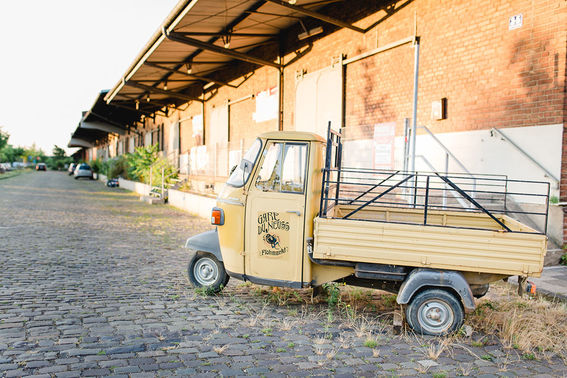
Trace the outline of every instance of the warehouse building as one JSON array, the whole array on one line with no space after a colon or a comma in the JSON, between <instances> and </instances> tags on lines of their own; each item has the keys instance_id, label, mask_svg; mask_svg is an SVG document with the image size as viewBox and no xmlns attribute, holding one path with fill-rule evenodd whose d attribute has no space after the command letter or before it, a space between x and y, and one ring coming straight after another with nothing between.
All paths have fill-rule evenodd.
<instances>
[{"instance_id":1,"label":"warehouse building","mask_svg":"<svg viewBox=\"0 0 567 378\"><path fill-rule=\"evenodd\" d=\"M329 121L333 129L342 129L345 136L345 165L370 168L408 169L469 174L483 173L550 182L551 200L548 233L557 246L563 245L565 222L562 204L567 201L567 155L564 131L567 102L565 88L567 45L567 6L563 0L434 1L304 0L181 0L111 90L102 92L90 111L84 114L69 146L83 147L85 159L110 158L133 151L136 146L159 145L160 153L190 179L194 192L216 193L259 132L278 130L302 130L326 135ZM411 146L412 130L417 130L415 144Z\"/></svg>"}]
</instances>

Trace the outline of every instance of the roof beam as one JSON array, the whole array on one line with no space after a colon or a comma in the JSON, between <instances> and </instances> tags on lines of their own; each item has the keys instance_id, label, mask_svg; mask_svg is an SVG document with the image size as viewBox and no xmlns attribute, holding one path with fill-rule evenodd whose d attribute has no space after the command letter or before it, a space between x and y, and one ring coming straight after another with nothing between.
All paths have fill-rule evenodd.
<instances>
[{"instance_id":1,"label":"roof beam","mask_svg":"<svg viewBox=\"0 0 567 378\"><path fill-rule=\"evenodd\" d=\"M169 33L165 30L163 30L164 35L170 40L199 48L203 50L211 51L222 55L229 56L235 59L252 63L262 66L269 66L280 69L284 67L279 64L259 58L254 57L243 53L211 44L174 32Z\"/></svg>"},{"instance_id":2,"label":"roof beam","mask_svg":"<svg viewBox=\"0 0 567 378\"><path fill-rule=\"evenodd\" d=\"M232 33L226 32L222 33L194 32L177 32L180 34L191 36L212 36L219 37L223 36L240 37L277 37L279 34L261 33L242 33L236 32Z\"/></svg>"},{"instance_id":3,"label":"roof beam","mask_svg":"<svg viewBox=\"0 0 567 378\"><path fill-rule=\"evenodd\" d=\"M115 133L120 135L124 135L125 133L125 129L116 126L105 122L90 121L90 122L81 121L79 125L80 128L87 129L91 129L98 130L110 133Z\"/></svg>"},{"instance_id":4,"label":"roof beam","mask_svg":"<svg viewBox=\"0 0 567 378\"><path fill-rule=\"evenodd\" d=\"M207 82L211 82L223 86L228 86L233 88L237 87L225 82L216 80L201 76L187 73L170 68L165 67L160 65L149 62L145 62L145 65L155 68L163 70L171 73L178 74L194 79L203 81ZM190 62L186 64L191 64Z\"/></svg>"},{"instance_id":5,"label":"roof beam","mask_svg":"<svg viewBox=\"0 0 567 378\"><path fill-rule=\"evenodd\" d=\"M89 148L94 147L94 144L81 138L71 137L71 138L67 146L71 148L72 147L76 147Z\"/></svg>"},{"instance_id":6,"label":"roof beam","mask_svg":"<svg viewBox=\"0 0 567 378\"><path fill-rule=\"evenodd\" d=\"M169 91L161 89L156 87L145 85L135 81L126 81L125 85L138 88L143 89L147 91L162 94L168 96L177 98L188 101L197 101L202 102L202 99L197 98L190 96L177 92Z\"/></svg>"},{"instance_id":7,"label":"roof beam","mask_svg":"<svg viewBox=\"0 0 567 378\"><path fill-rule=\"evenodd\" d=\"M181 61L145 61L144 63L160 64L164 64L168 65L170 64L181 65L189 63L190 62L185 61L179 62ZM226 61L191 61L190 63L194 65L205 64L224 64L228 62Z\"/></svg>"},{"instance_id":8,"label":"roof beam","mask_svg":"<svg viewBox=\"0 0 567 378\"><path fill-rule=\"evenodd\" d=\"M365 33L365 30L352 25L348 23L342 21L322 14L314 11L309 10L299 6L290 4L281 0L266 0L266 1L283 7L294 11L299 13L322 21L331 24L344 28L347 28L354 31L361 33Z\"/></svg>"},{"instance_id":9,"label":"roof beam","mask_svg":"<svg viewBox=\"0 0 567 378\"><path fill-rule=\"evenodd\" d=\"M129 106L120 103L120 100L117 100L113 101L112 106L129 110L136 112L140 115L139 116L143 115L148 116L152 116L153 113L139 108L137 110L135 106ZM137 101L135 100L126 100L129 101Z\"/></svg>"}]
</instances>

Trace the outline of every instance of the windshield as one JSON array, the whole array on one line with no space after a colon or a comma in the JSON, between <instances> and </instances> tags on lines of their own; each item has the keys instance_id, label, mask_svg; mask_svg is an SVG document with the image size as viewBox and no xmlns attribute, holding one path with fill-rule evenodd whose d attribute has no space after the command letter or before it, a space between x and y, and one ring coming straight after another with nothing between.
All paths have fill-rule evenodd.
<instances>
[{"instance_id":1,"label":"windshield","mask_svg":"<svg viewBox=\"0 0 567 378\"><path fill-rule=\"evenodd\" d=\"M241 187L247 182L256 160L262 145L260 139L256 139L253 144L250 148L246 153L240 163L234 170L227 181L227 184L236 187Z\"/></svg>"}]
</instances>

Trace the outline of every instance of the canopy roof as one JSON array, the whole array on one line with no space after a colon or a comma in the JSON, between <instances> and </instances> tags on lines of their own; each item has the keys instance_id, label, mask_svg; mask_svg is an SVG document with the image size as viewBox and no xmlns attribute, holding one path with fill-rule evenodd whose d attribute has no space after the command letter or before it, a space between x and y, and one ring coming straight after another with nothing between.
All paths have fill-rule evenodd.
<instances>
[{"instance_id":1,"label":"canopy roof","mask_svg":"<svg viewBox=\"0 0 567 378\"><path fill-rule=\"evenodd\" d=\"M108 104L103 100L109 90L104 90L99 93L97 98L89 111L84 111L75 131L72 134L68 147L83 147L85 148L92 147L96 141L106 139L109 133L124 134L130 125L136 122L140 118L141 113L137 111L122 107L116 104Z\"/></svg>"},{"instance_id":2,"label":"canopy roof","mask_svg":"<svg viewBox=\"0 0 567 378\"><path fill-rule=\"evenodd\" d=\"M270 66L278 69L283 67L278 63L277 55L282 43L282 31L299 24L299 32L292 37L297 41L309 38L313 35L322 33L324 28L344 27L363 33L363 29L324 14L327 5L341 0L322 1L312 0L224 0L181 0L139 54L118 83L109 92L105 98L106 103L118 104L151 113L165 106L204 100L202 94L214 86L233 85L222 79L218 72L230 67L230 62L243 61L259 66ZM275 53L273 58L265 58L266 54L258 54L258 49L273 44Z\"/></svg>"}]
</instances>

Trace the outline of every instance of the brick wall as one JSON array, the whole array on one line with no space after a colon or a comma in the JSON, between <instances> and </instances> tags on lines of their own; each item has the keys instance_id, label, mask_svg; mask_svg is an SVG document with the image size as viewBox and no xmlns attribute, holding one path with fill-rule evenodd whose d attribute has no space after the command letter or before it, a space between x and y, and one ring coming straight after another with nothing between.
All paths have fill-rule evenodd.
<instances>
[{"instance_id":1,"label":"brick wall","mask_svg":"<svg viewBox=\"0 0 567 378\"><path fill-rule=\"evenodd\" d=\"M430 127L435 133L482 129L559 124L565 124L567 102L565 92L567 45L567 8L564 0L455 0L448 2L425 0L386 2L387 6L380 9L374 1L351 0L326 6L326 10L335 15L347 15L360 27L376 26L364 34L323 25L328 34L314 38L312 47L296 40L297 28L287 31L284 62L289 62L296 56L295 49L308 49L307 53L285 68L283 87L284 96L283 119L284 130L293 130L295 102L296 71L312 72L329 66L333 57L343 54L350 57L413 35L415 21L421 42L418 102L418 123ZM345 127L362 126L385 122L396 122L398 135L402 135L403 118L412 118L414 48L408 44L348 65L344 70L345 114ZM221 87L205 105L205 120L213 108L276 86L278 74L274 68L253 66L245 63L234 63L227 72L219 73L219 79L228 80L238 88ZM249 99L230 106L230 142L253 139L258 133L278 129L277 120L258 123L251 118L255 108L255 99ZM185 111L176 111L167 119L146 120L146 131L175 119L186 119L201 113L201 103L192 103L181 106ZM181 123L181 153L185 152L195 145L192 135L192 122L188 120ZM447 98L447 120L431 120L431 102ZM567 150L564 150L560 201L567 201ZM509 17L519 14L523 15L523 25L518 30L508 30ZM264 50L264 57L274 59L274 48ZM205 122L205 138L216 132ZM306 20L308 29L314 20ZM567 134L563 144L567 147ZM244 74L251 75L244 81Z\"/></svg>"}]
</instances>

